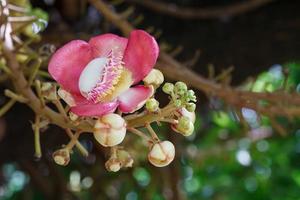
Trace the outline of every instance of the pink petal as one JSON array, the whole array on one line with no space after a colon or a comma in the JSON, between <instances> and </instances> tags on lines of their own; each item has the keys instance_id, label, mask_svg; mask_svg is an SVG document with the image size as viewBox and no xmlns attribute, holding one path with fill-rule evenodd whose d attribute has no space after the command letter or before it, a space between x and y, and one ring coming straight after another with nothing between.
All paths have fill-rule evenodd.
<instances>
[{"instance_id":1,"label":"pink petal","mask_svg":"<svg viewBox=\"0 0 300 200\"><path fill-rule=\"evenodd\" d=\"M152 96L153 92L153 87L147 87L142 85L138 85L138 86L133 87L122 93L118 98L120 104L119 107L120 111L127 113L133 112L143 106L147 99Z\"/></svg>"},{"instance_id":2,"label":"pink petal","mask_svg":"<svg viewBox=\"0 0 300 200\"><path fill-rule=\"evenodd\" d=\"M79 77L82 71L92 58L91 49L89 44L84 41L78 40L73 40L57 50L51 58L49 65L48 70L52 77L61 85L63 89L67 90L68 92L80 94L79 88L78 87L78 83Z\"/></svg>"},{"instance_id":3,"label":"pink petal","mask_svg":"<svg viewBox=\"0 0 300 200\"><path fill-rule=\"evenodd\" d=\"M123 56L127 43L127 38L116 36L118 35L112 34L104 34L102 35L96 36L90 39L89 43L92 47L93 51L93 56L96 57L102 57L107 56L110 52L111 50L118 55Z\"/></svg>"},{"instance_id":4,"label":"pink petal","mask_svg":"<svg viewBox=\"0 0 300 200\"><path fill-rule=\"evenodd\" d=\"M155 64L158 56L159 54L159 48L157 43L155 39L150 35L146 32L141 30L134 30L136 31L132 31L129 37L123 60L125 63L125 67L129 69L132 72L135 83L136 83L143 79L151 70Z\"/></svg>"},{"instance_id":5,"label":"pink petal","mask_svg":"<svg viewBox=\"0 0 300 200\"><path fill-rule=\"evenodd\" d=\"M118 102L114 101L115 102L99 103L95 104L91 102L86 103L88 104L83 104L72 107L71 108L71 112L79 116L95 116L93 117L100 116L105 115L105 114L114 112L116 109L118 105Z\"/></svg>"}]
</instances>

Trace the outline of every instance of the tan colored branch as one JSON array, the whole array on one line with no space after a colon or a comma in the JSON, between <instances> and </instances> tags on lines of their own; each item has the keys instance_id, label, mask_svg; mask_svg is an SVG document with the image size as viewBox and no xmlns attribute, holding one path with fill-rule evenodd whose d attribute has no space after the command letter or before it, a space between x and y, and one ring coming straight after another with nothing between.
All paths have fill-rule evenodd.
<instances>
[{"instance_id":1,"label":"tan colored branch","mask_svg":"<svg viewBox=\"0 0 300 200\"><path fill-rule=\"evenodd\" d=\"M174 17L184 19L208 19L226 17L232 17L248 12L252 11L258 8L270 3L275 0L249 0L222 7L204 8L188 8L180 7L172 3L166 3L161 1L155 0L124 0L127 2L132 3L143 6L152 10L158 13L165 14Z\"/></svg>"}]
</instances>

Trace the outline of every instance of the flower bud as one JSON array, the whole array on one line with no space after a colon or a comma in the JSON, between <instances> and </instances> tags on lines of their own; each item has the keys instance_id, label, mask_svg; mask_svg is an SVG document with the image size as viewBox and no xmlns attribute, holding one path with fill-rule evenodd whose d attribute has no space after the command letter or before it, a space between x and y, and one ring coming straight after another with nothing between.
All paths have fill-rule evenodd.
<instances>
[{"instance_id":1,"label":"flower bud","mask_svg":"<svg viewBox=\"0 0 300 200\"><path fill-rule=\"evenodd\" d=\"M41 91L44 97L49 100L52 101L57 100L57 98L56 87L50 83L48 82L43 82L41 85Z\"/></svg>"},{"instance_id":2,"label":"flower bud","mask_svg":"<svg viewBox=\"0 0 300 200\"><path fill-rule=\"evenodd\" d=\"M134 163L134 161L129 153L130 152L126 152L128 151L118 149L117 152L117 156L120 161L121 161L122 165L122 167L132 167L133 163Z\"/></svg>"},{"instance_id":3,"label":"flower bud","mask_svg":"<svg viewBox=\"0 0 300 200\"><path fill-rule=\"evenodd\" d=\"M189 112L187 109L183 108L182 108L177 111L177 112L180 116L178 120L178 123L174 124L171 125L171 127L174 131L179 133L185 136L188 136L192 134L194 130L195 114L195 112Z\"/></svg>"},{"instance_id":4,"label":"flower bud","mask_svg":"<svg viewBox=\"0 0 300 200\"><path fill-rule=\"evenodd\" d=\"M193 133L194 129L194 125L191 120L187 117L185 116L183 116L179 118L178 122L179 123L174 126L175 127L175 131L179 133L180 133L185 136L189 136Z\"/></svg>"},{"instance_id":5,"label":"flower bud","mask_svg":"<svg viewBox=\"0 0 300 200\"><path fill-rule=\"evenodd\" d=\"M96 121L94 128L94 136L97 141L102 145L106 147L111 147L117 145L121 143L125 137L126 133L126 123L124 119L119 115L114 113L110 113L103 116Z\"/></svg>"},{"instance_id":6,"label":"flower bud","mask_svg":"<svg viewBox=\"0 0 300 200\"><path fill-rule=\"evenodd\" d=\"M187 97L188 101L192 101L196 102L196 98L195 93L193 90L188 90L187 93Z\"/></svg>"},{"instance_id":7,"label":"flower bud","mask_svg":"<svg viewBox=\"0 0 300 200\"><path fill-rule=\"evenodd\" d=\"M183 82L179 82L181 81L175 83L175 92L180 95L183 95L187 90L187 85Z\"/></svg>"},{"instance_id":8,"label":"flower bud","mask_svg":"<svg viewBox=\"0 0 300 200\"><path fill-rule=\"evenodd\" d=\"M152 98L148 100L147 99L146 105L146 109L151 112L155 112L158 111L159 107L159 103L156 99Z\"/></svg>"},{"instance_id":9,"label":"flower bud","mask_svg":"<svg viewBox=\"0 0 300 200\"><path fill-rule=\"evenodd\" d=\"M62 149L60 149L56 151L52 154L52 156L56 164L63 166L65 166L69 163L70 159L70 154L68 149L64 148Z\"/></svg>"},{"instance_id":10,"label":"flower bud","mask_svg":"<svg viewBox=\"0 0 300 200\"><path fill-rule=\"evenodd\" d=\"M57 92L57 93L60 97L62 99L70 106L71 106L71 107L76 105L75 101L71 94L65 90L64 90L60 88Z\"/></svg>"},{"instance_id":11,"label":"flower bud","mask_svg":"<svg viewBox=\"0 0 300 200\"><path fill-rule=\"evenodd\" d=\"M177 107L180 107L182 103L181 100L177 99L174 101L174 105Z\"/></svg>"},{"instance_id":12,"label":"flower bud","mask_svg":"<svg viewBox=\"0 0 300 200\"><path fill-rule=\"evenodd\" d=\"M165 83L163 87L162 88L163 92L165 92L167 94L171 94L172 93L174 89L174 85L171 83Z\"/></svg>"},{"instance_id":13,"label":"flower bud","mask_svg":"<svg viewBox=\"0 0 300 200\"><path fill-rule=\"evenodd\" d=\"M192 112L194 112L196 108L196 105L193 103L188 103L186 106L187 111Z\"/></svg>"},{"instance_id":14,"label":"flower bud","mask_svg":"<svg viewBox=\"0 0 300 200\"><path fill-rule=\"evenodd\" d=\"M69 118L72 120L70 121L75 121L80 117L72 112L69 112Z\"/></svg>"},{"instance_id":15,"label":"flower bud","mask_svg":"<svg viewBox=\"0 0 300 200\"><path fill-rule=\"evenodd\" d=\"M194 123L196 119L196 117L195 112L191 112L189 111L185 108L182 108L177 111L180 116L184 116L189 118L192 123Z\"/></svg>"},{"instance_id":16,"label":"flower bud","mask_svg":"<svg viewBox=\"0 0 300 200\"><path fill-rule=\"evenodd\" d=\"M169 141L163 141L161 142L155 143L151 148L150 152L148 154L148 159L150 163L157 167L162 167L166 166L172 162L175 156L175 148L173 144Z\"/></svg>"},{"instance_id":17,"label":"flower bud","mask_svg":"<svg viewBox=\"0 0 300 200\"><path fill-rule=\"evenodd\" d=\"M105 166L108 171L115 172L119 171L121 168L122 163L121 163L119 159L115 158L110 158L105 164Z\"/></svg>"},{"instance_id":18,"label":"flower bud","mask_svg":"<svg viewBox=\"0 0 300 200\"><path fill-rule=\"evenodd\" d=\"M143 79L143 81L145 84L146 85L153 85L158 86L162 84L164 80L164 77L161 71L156 69L152 69L148 75Z\"/></svg>"},{"instance_id":19,"label":"flower bud","mask_svg":"<svg viewBox=\"0 0 300 200\"><path fill-rule=\"evenodd\" d=\"M127 151L119 149L117 149L115 153L111 155L110 159L105 163L105 166L108 171L116 172L120 170L123 167L132 167L134 161L133 160L131 156Z\"/></svg>"}]
</instances>

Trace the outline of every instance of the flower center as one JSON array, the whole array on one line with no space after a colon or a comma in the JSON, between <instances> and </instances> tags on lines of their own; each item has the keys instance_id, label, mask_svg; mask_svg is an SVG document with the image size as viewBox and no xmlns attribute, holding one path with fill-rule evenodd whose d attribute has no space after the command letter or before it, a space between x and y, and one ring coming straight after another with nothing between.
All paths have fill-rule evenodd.
<instances>
[{"instance_id":1,"label":"flower center","mask_svg":"<svg viewBox=\"0 0 300 200\"><path fill-rule=\"evenodd\" d=\"M89 100L95 103L99 102L106 96L112 93L114 89L114 86L118 83L124 68L123 67L122 56L116 54L111 51L106 57L102 57L96 58L89 62L82 72L79 79L79 89L82 95Z\"/></svg>"}]
</instances>

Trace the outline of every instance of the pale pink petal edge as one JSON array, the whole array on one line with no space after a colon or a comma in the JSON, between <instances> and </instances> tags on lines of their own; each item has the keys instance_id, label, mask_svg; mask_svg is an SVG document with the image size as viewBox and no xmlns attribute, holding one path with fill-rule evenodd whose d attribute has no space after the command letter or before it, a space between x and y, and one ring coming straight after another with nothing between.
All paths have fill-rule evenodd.
<instances>
[{"instance_id":1,"label":"pale pink petal edge","mask_svg":"<svg viewBox=\"0 0 300 200\"><path fill-rule=\"evenodd\" d=\"M141 85L139 85L134 87L133 87L122 93L118 98L119 103L120 103L119 107L120 111L124 112L125 113L130 113L135 111L143 106L147 100L148 99L153 95L153 87L149 87Z\"/></svg>"}]
</instances>

